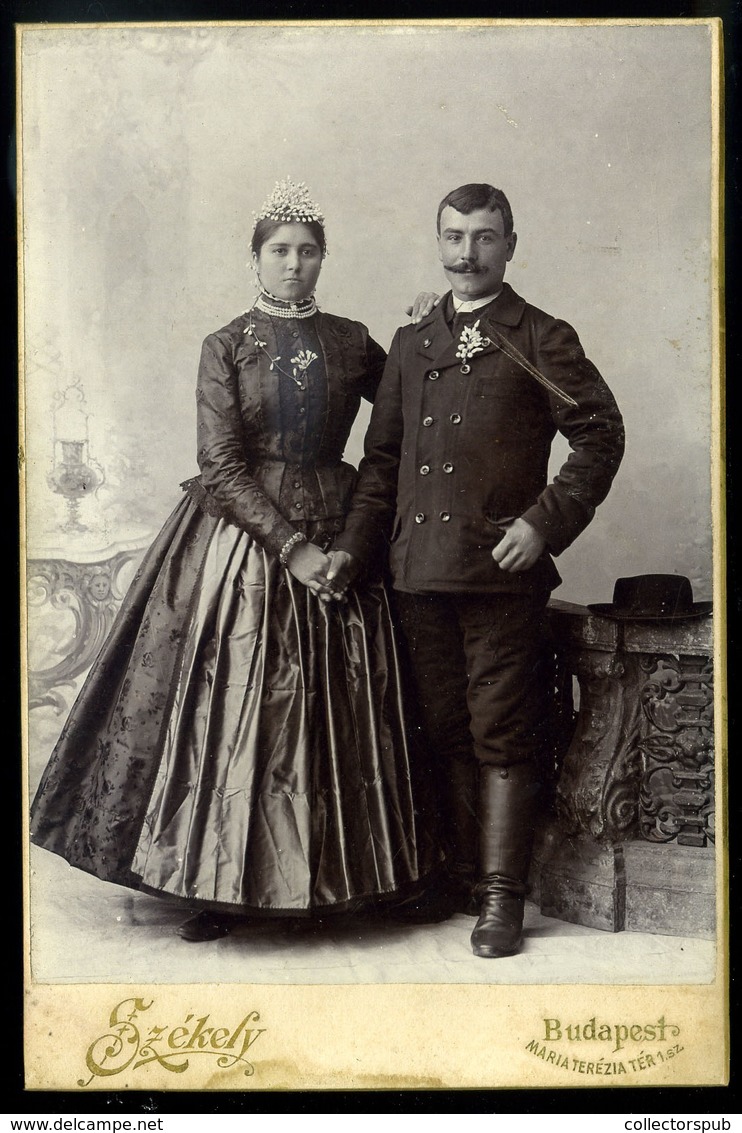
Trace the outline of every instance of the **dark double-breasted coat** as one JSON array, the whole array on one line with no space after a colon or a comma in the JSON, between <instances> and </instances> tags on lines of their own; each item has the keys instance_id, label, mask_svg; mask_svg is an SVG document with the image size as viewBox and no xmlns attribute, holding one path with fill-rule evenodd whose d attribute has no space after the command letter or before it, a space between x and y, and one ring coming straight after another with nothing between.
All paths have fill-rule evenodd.
<instances>
[{"instance_id":1,"label":"dark double-breasted coat","mask_svg":"<svg viewBox=\"0 0 742 1133\"><path fill-rule=\"evenodd\" d=\"M528 304L506 284L498 297L477 313L480 349L462 360L460 338L454 339L446 318L450 295L421 323L400 328L395 335L374 405L354 499L337 546L367 561L384 538L390 541L390 562L395 588L415 592L541 592L550 590L561 581L550 556L559 554L582 532L607 494L624 452L623 422L612 393L584 352L573 327ZM510 573L501 570L490 553L503 534L503 523L521 516L543 536L547 550L529 571ZM526 360L573 400L574 405L549 392L496 342L504 336ZM558 430L567 438L572 451L551 484L547 482L551 444Z\"/></svg>"}]
</instances>

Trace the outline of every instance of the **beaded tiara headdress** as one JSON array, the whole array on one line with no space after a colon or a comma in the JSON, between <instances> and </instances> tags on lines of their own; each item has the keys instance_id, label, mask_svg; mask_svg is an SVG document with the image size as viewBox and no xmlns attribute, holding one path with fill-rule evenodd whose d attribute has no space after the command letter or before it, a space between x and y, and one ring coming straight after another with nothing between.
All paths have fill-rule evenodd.
<instances>
[{"instance_id":1,"label":"beaded tiara headdress","mask_svg":"<svg viewBox=\"0 0 742 1133\"><path fill-rule=\"evenodd\" d=\"M305 182L294 183L288 178L277 182L273 191L264 203L260 211L254 214L255 222L265 219L286 222L294 221L306 223L313 221L324 225L324 216L316 203L311 200L308 189Z\"/></svg>"}]
</instances>

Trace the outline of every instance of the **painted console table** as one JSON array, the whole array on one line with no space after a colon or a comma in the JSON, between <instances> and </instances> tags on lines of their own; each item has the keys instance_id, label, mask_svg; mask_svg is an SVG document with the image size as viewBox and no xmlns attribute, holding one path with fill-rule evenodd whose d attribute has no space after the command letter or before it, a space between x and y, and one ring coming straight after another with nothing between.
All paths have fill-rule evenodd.
<instances>
[{"instance_id":1,"label":"painted console table","mask_svg":"<svg viewBox=\"0 0 742 1133\"><path fill-rule=\"evenodd\" d=\"M51 705L60 715L69 709L68 696L74 692L76 679L88 670L107 636L132 576L152 538L152 533L138 530L113 541L84 537L60 539L58 546L52 543L29 547L26 563L28 639L28 709Z\"/></svg>"}]
</instances>

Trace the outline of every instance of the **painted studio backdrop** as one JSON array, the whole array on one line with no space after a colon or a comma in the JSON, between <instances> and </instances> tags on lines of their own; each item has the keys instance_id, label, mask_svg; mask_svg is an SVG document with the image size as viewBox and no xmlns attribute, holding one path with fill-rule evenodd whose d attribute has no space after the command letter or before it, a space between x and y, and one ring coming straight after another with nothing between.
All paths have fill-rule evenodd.
<instances>
[{"instance_id":1,"label":"painted studio backdrop","mask_svg":"<svg viewBox=\"0 0 742 1133\"><path fill-rule=\"evenodd\" d=\"M711 414L711 147L709 30L700 26L280 27L217 26L40 29L25 41L22 88L24 305L29 541L31 547L62 546L71 539L103 544L148 539L180 496L179 482L195 473L195 376L202 339L250 305L254 292L248 264L253 215L279 177L305 180L326 214L329 251L317 294L320 307L364 321L385 349L418 290L446 290L434 241L436 208L444 193L466 181L490 181L510 195L519 241L506 278L527 300L572 323L620 402L627 428L628 451L613 491L584 536L557 561L564 583L554 597L582 603L611 600L614 578L648 571L688 574L697 600L711 596L710 448ZM76 503L59 483L65 439L91 473ZM345 458L357 464L368 412L361 412Z\"/></svg>"}]
</instances>

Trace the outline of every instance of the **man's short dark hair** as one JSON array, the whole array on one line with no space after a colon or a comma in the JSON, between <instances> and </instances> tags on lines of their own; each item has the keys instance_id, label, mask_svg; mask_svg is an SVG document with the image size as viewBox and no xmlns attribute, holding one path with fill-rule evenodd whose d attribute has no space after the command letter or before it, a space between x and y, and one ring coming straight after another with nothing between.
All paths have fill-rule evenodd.
<instances>
[{"instance_id":1,"label":"man's short dark hair","mask_svg":"<svg viewBox=\"0 0 742 1133\"><path fill-rule=\"evenodd\" d=\"M440 220L443 209L448 206L452 207L462 214L468 214L479 209L488 209L494 212L500 211L503 221L505 237L511 235L513 231L513 219L511 207L506 196L503 191L485 183L470 183L451 191L440 203L437 216L437 230L440 235Z\"/></svg>"}]
</instances>

